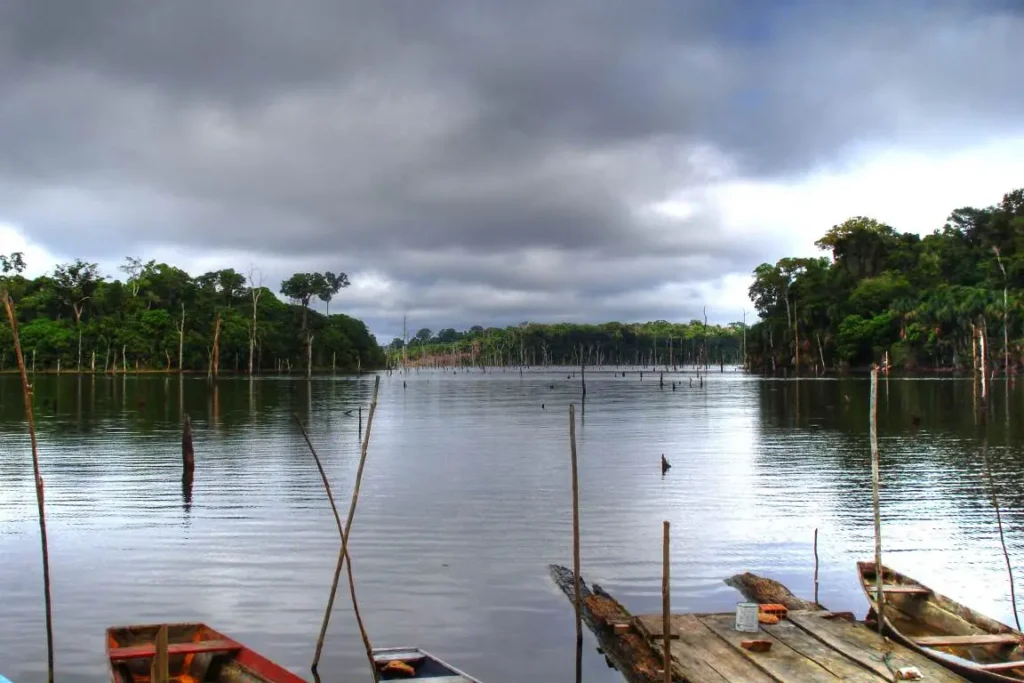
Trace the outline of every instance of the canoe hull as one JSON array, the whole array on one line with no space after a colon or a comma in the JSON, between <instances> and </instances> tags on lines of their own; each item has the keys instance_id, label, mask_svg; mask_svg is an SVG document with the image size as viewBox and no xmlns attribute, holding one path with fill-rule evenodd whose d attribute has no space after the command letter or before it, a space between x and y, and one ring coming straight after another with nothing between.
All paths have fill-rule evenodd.
<instances>
[{"instance_id":1,"label":"canoe hull","mask_svg":"<svg viewBox=\"0 0 1024 683\"><path fill-rule=\"evenodd\" d=\"M1024 683L1024 654L1019 644L1024 641L1024 634L964 606L948 597L937 593L908 577L884 565L882 565L883 587L896 586L894 594L885 593L884 628L888 635L901 644L923 655L975 683ZM969 654L985 663L1021 660L1020 677L1009 671L1004 672L981 669L978 664L960 656L945 656L941 651L920 645L915 639L928 636L972 636L986 634L1016 636L1018 644L1014 647L994 645L960 646L958 653L969 650ZM874 562L857 562L858 576L875 619L879 613L876 597L876 571ZM927 594L916 592L915 587L927 588ZM915 621L912 617L923 614L928 617Z\"/></svg>"}]
</instances>

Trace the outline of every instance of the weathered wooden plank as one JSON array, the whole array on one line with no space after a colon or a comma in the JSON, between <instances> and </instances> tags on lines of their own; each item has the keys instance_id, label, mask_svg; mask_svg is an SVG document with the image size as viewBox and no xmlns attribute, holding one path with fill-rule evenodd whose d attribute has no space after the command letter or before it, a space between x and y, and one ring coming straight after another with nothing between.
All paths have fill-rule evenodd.
<instances>
[{"instance_id":1,"label":"weathered wooden plank","mask_svg":"<svg viewBox=\"0 0 1024 683\"><path fill-rule=\"evenodd\" d=\"M892 641L885 640L862 624L838 620L821 619L813 612L789 612L788 619L817 639L889 680L895 668L915 666L926 676L930 683L962 683L964 679L935 662ZM882 657L888 652L888 667Z\"/></svg>"},{"instance_id":2,"label":"weathered wooden plank","mask_svg":"<svg viewBox=\"0 0 1024 683\"><path fill-rule=\"evenodd\" d=\"M854 683L879 683L880 677L873 669L867 668L819 640L788 620L772 625L763 625L762 629L774 638L826 669L840 679Z\"/></svg>"},{"instance_id":3,"label":"weathered wooden plank","mask_svg":"<svg viewBox=\"0 0 1024 683\"><path fill-rule=\"evenodd\" d=\"M946 635L938 636L923 636L912 639L919 645L928 647L939 646L957 646L1021 644L1021 637L1012 633L1003 634Z\"/></svg>"},{"instance_id":4,"label":"weathered wooden plank","mask_svg":"<svg viewBox=\"0 0 1024 683\"><path fill-rule=\"evenodd\" d=\"M768 652L754 653L741 648L741 643L744 639L751 638L751 634L734 631L730 614L720 615L703 615L699 617L700 621L742 656L780 683L812 683L841 680L841 677L812 659L786 645L786 643L777 639L767 629L762 628L760 637L773 640L773 646ZM878 677L866 679L878 683Z\"/></svg>"},{"instance_id":5,"label":"weathered wooden plank","mask_svg":"<svg viewBox=\"0 0 1024 683\"><path fill-rule=\"evenodd\" d=\"M670 646L673 664L673 674L692 683L776 683L772 678L752 664L700 622L695 614L677 614L671 616L672 640ZM656 639L651 633L662 633L661 615L644 615L635 619L638 629L648 637L659 656L663 656L660 634Z\"/></svg>"}]
</instances>

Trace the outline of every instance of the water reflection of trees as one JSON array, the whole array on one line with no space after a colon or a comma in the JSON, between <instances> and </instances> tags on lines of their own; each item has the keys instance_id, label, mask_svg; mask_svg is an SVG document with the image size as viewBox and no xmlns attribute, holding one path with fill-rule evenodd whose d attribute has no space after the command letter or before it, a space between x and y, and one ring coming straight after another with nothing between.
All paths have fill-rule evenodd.
<instances>
[{"instance_id":1,"label":"water reflection of trees","mask_svg":"<svg viewBox=\"0 0 1024 683\"><path fill-rule=\"evenodd\" d=\"M34 381L36 422L45 473L61 473L82 484L112 476L149 477L154 469L180 467L180 442L182 414L189 413L196 431L197 458L214 464L222 475L232 476L248 468L267 466L254 456L260 448L291 450L282 446L296 435L289 415L297 411L321 434L330 434L334 438L351 431L354 441L358 428L357 417L341 412L367 400L367 382L350 378L319 381L227 379L212 384L204 378L183 376L72 376L38 375ZM7 482L31 481L30 461L14 456L28 446L20 384L16 376L0 376L0 474ZM169 479L177 482L181 473L176 471ZM201 464L196 479L204 477Z\"/></svg>"},{"instance_id":2,"label":"water reflection of trees","mask_svg":"<svg viewBox=\"0 0 1024 683\"><path fill-rule=\"evenodd\" d=\"M974 409L974 394L970 380L881 380L878 417L881 457L883 515L924 519L937 514L961 526L969 536L989 527L995 533L995 517L980 458L983 429L987 429L990 459L1008 527L1024 525L1024 464L1019 445L1024 427L1006 416L1013 415L1024 388L996 384L990 396L987 426L979 426ZM869 381L858 378L845 378L836 380L764 381L758 389L762 423L757 464L767 471L787 470L813 476L837 509L854 518L870 518L870 456L868 444Z\"/></svg>"}]
</instances>

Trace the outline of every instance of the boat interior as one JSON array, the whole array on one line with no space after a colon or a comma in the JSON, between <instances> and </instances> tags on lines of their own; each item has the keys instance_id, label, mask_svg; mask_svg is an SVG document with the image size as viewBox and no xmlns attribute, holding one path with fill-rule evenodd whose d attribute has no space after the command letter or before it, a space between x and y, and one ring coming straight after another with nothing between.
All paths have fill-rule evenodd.
<instances>
[{"instance_id":1,"label":"boat interior","mask_svg":"<svg viewBox=\"0 0 1024 683\"><path fill-rule=\"evenodd\" d=\"M474 679L470 678L418 648L388 648L374 651L374 659L377 665L381 681L400 680L425 680L434 683L477 683Z\"/></svg>"},{"instance_id":2,"label":"boat interior","mask_svg":"<svg viewBox=\"0 0 1024 683\"><path fill-rule=\"evenodd\" d=\"M166 631L166 652L168 680L172 683L244 683L261 681L233 659L243 649L240 644L202 624L168 624ZM156 656L160 625L149 625L107 629L108 653L115 683L134 683L151 680L153 661Z\"/></svg>"},{"instance_id":3,"label":"boat interior","mask_svg":"<svg viewBox=\"0 0 1024 683\"><path fill-rule=\"evenodd\" d=\"M941 655L981 669L1016 676L1024 673L1024 653L1021 648L1022 635L1007 626L974 611L883 565L882 584L885 617L893 629L918 646L932 650ZM869 598L874 601L877 588L877 574L874 563L859 563L860 575Z\"/></svg>"}]
</instances>

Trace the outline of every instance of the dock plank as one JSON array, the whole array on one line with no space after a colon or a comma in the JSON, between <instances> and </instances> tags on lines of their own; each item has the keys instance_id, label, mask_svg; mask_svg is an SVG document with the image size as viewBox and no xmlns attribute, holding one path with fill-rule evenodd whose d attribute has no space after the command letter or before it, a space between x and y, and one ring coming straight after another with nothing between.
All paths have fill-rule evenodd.
<instances>
[{"instance_id":1,"label":"dock plank","mask_svg":"<svg viewBox=\"0 0 1024 683\"><path fill-rule=\"evenodd\" d=\"M673 665L673 674L692 683L777 683L773 678L748 661L703 624L695 614L673 614L671 618L670 648ZM662 634L662 614L638 616L634 620L641 632L645 634L660 657L664 657Z\"/></svg>"},{"instance_id":2,"label":"dock plank","mask_svg":"<svg viewBox=\"0 0 1024 683\"><path fill-rule=\"evenodd\" d=\"M739 632L733 629L733 614L712 614L699 617L700 621L724 641L730 645L735 652L749 661L777 681L787 683L807 682L812 683L841 680L841 677L807 656L787 646L785 642L773 637L767 629L762 628L757 637L770 639L774 645L767 652L755 653L742 648L741 641L755 637L755 634ZM873 683L878 683L878 677L867 679Z\"/></svg>"},{"instance_id":3,"label":"dock plank","mask_svg":"<svg viewBox=\"0 0 1024 683\"><path fill-rule=\"evenodd\" d=\"M763 625L762 630L792 649L815 662L840 679L854 683L876 683L880 680L877 673L822 642L788 620L784 620L774 625Z\"/></svg>"},{"instance_id":4,"label":"dock plank","mask_svg":"<svg viewBox=\"0 0 1024 683\"><path fill-rule=\"evenodd\" d=\"M823 619L811 612L790 612L787 618L809 634L848 657L871 669L887 680L892 680L892 672L883 660L884 652L890 651L889 664L893 669L911 666L917 667L931 683L962 683L964 679L935 662L892 641L884 640L875 632L860 623Z\"/></svg>"}]
</instances>

